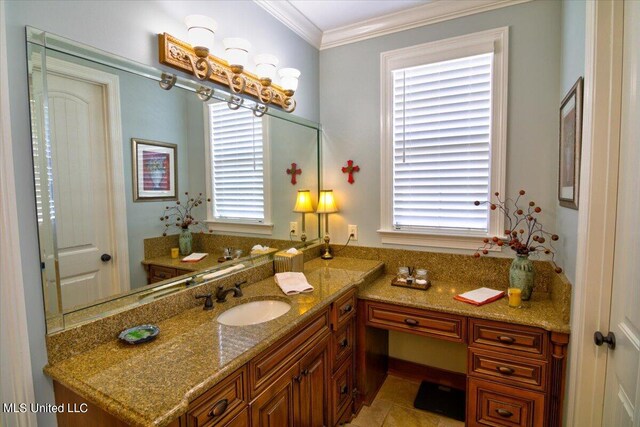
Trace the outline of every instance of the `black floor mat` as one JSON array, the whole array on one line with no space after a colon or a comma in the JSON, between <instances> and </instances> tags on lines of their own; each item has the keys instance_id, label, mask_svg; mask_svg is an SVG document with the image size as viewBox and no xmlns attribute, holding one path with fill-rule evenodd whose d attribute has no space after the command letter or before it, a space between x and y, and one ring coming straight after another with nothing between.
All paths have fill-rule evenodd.
<instances>
[{"instance_id":1,"label":"black floor mat","mask_svg":"<svg viewBox=\"0 0 640 427\"><path fill-rule=\"evenodd\" d=\"M425 381L423 381L420 386L416 397L414 403L415 408L440 414L446 417L465 422L465 392L457 389L443 386Z\"/></svg>"}]
</instances>

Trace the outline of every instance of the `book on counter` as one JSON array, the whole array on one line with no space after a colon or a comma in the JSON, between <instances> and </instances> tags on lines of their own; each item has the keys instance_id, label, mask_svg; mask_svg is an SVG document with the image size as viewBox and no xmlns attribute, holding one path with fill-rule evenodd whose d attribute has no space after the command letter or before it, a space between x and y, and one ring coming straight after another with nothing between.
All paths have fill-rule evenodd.
<instances>
[{"instance_id":1,"label":"book on counter","mask_svg":"<svg viewBox=\"0 0 640 427\"><path fill-rule=\"evenodd\" d=\"M484 287L482 287L453 297L454 299L474 305L479 306L493 302L500 299L505 295L505 291L500 291Z\"/></svg>"},{"instance_id":2,"label":"book on counter","mask_svg":"<svg viewBox=\"0 0 640 427\"><path fill-rule=\"evenodd\" d=\"M184 262L197 262L201 260L206 257L209 253L197 253L195 252L185 257L180 261Z\"/></svg>"}]
</instances>

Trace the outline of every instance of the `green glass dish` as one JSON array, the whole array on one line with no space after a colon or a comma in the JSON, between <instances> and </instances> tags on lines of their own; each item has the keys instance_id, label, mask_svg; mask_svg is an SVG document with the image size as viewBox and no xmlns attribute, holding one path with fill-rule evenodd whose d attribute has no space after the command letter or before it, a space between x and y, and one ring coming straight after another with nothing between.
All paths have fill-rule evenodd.
<instances>
[{"instance_id":1,"label":"green glass dish","mask_svg":"<svg viewBox=\"0 0 640 427\"><path fill-rule=\"evenodd\" d=\"M118 337L121 340L129 344L138 344L150 341L154 339L158 335L160 330L157 326L148 324L146 325L141 325L126 329L121 332Z\"/></svg>"}]
</instances>

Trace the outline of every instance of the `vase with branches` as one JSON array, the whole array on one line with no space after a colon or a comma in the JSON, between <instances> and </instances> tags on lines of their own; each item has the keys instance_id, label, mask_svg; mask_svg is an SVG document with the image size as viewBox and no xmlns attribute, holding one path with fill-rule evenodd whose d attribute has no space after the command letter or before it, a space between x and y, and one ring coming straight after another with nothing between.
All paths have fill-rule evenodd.
<instances>
[{"instance_id":1,"label":"vase with branches","mask_svg":"<svg viewBox=\"0 0 640 427\"><path fill-rule=\"evenodd\" d=\"M164 229L163 236L166 236L170 228L175 227L180 228L179 245L181 255L190 255L192 246L192 231L196 231L205 232L207 228L205 224L195 218L192 213L194 209L210 199L206 199L201 192L195 197L189 197L189 192L185 192L186 200L183 204L180 200L176 201L174 206L166 206L160 219L164 224Z\"/></svg>"},{"instance_id":2,"label":"vase with branches","mask_svg":"<svg viewBox=\"0 0 640 427\"><path fill-rule=\"evenodd\" d=\"M549 257L557 273L561 273L562 269L555 263L556 251L552 243L559 240L559 236L548 231L540 221L539 216L543 211L532 199L524 207L521 198L526 194L525 190L520 190L516 199L502 198L498 192L494 193L496 201L474 202L475 206L487 205L490 210L498 210L505 216L505 226L504 235L484 239L483 246L478 249L474 256L487 255L492 248L506 245L515 252L516 256L511 265L509 277L510 287L522 289L522 300L530 300L534 280L535 272L530 256L536 256L543 254Z\"/></svg>"}]
</instances>

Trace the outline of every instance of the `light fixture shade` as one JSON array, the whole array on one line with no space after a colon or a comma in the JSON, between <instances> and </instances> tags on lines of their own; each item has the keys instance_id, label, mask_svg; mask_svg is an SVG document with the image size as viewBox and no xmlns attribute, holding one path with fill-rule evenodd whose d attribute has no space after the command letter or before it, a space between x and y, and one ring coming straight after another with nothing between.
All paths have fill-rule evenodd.
<instances>
[{"instance_id":1,"label":"light fixture shade","mask_svg":"<svg viewBox=\"0 0 640 427\"><path fill-rule=\"evenodd\" d=\"M309 213L314 211L313 209L310 190L298 190L296 202L293 212L304 213Z\"/></svg>"},{"instance_id":2,"label":"light fixture shade","mask_svg":"<svg viewBox=\"0 0 640 427\"><path fill-rule=\"evenodd\" d=\"M190 44L194 47L203 47L212 51L214 46L214 36L217 29L217 22L208 16L200 15L190 15L185 18L186 27L187 26Z\"/></svg>"},{"instance_id":3,"label":"light fixture shade","mask_svg":"<svg viewBox=\"0 0 640 427\"><path fill-rule=\"evenodd\" d=\"M318 206L315 213L331 213L338 212L338 209L334 199L333 190L321 190L319 195Z\"/></svg>"},{"instance_id":4,"label":"light fixture shade","mask_svg":"<svg viewBox=\"0 0 640 427\"><path fill-rule=\"evenodd\" d=\"M274 55L270 54L259 54L254 59L256 66L256 73L259 78L264 79L268 79L272 80L275 78L276 70L279 60Z\"/></svg>"},{"instance_id":5,"label":"light fixture shade","mask_svg":"<svg viewBox=\"0 0 640 427\"><path fill-rule=\"evenodd\" d=\"M294 92L297 90L299 77L300 77L301 73L300 71L294 68L281 68L278 73L280 78L280 86L285 90Z\"/></svg>"},{"instance_id":6,"label":"light fixture shade","mask_svg":"<svg viewBox=\"0 0 640 427\"><path fill-rule=\"evenodd\" d=\"M251 48L251 44L247 40L240 38L226 38L222 41L225 48L225 58L230 66L237 66L246 67L248 61L249 51Z\"/></svg>"}]
</instances>

